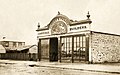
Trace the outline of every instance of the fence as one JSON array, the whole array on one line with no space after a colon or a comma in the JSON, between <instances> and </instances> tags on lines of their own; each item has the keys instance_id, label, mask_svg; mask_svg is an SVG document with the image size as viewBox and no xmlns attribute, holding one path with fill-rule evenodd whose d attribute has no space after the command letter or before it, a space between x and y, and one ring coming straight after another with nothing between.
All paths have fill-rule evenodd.
<instances>
[{"instance_id":1,"label":"fence","mask_svg":"<svg viewBox=\"0 0 120 75\"><path fill-rule=\"evenodd\" d=\"M6 59L19 60L25 60L36 61L38 57L39 56L35 53L28 53L30 54L24 53L0 53L0 59Z\"/></svg>"}]
</instances>

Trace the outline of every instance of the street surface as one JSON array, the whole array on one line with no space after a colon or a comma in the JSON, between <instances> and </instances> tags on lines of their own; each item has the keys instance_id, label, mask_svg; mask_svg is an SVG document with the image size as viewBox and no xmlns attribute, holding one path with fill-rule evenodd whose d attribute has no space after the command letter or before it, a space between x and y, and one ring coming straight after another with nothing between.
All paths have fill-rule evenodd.
<instances>
[{"instance_id":1,"label":"street surface","mask_svg":"<svg viewBox=\"0 0 120 75\"><path fill-rule=\"evenodd\" d=\"M65 69L56 68L44 67L34 66L35 64L35 62L29 61L21 61L17 62L19 61L15 61L12 63L10 63L6 61L7 62L0 62L0 75L118 75L120 74L108 73L98 72L84 71L79 70Z\"/></svg>"}]
</instances>

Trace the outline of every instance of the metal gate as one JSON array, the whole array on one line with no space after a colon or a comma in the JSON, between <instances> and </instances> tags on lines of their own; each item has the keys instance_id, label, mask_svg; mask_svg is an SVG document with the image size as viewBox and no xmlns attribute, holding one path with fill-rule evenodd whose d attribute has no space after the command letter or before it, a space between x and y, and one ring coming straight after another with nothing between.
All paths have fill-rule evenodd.
<instances>
[{"instance_id":1,"label":"metal gate","mask_svg":"<svg viewBox=\"0 0 120 75\"><path fill-rule=\"evenodd\" d=\"M74 49L74 53L73 51L74 56L73 60L74 58L74 62L79 61L85 61L86 59L85 60L86 56L85 58L86 54L86 38L83 34L82 36L76 36L72 37L74 38L74 47L73 45Z\"/></svg>"},{"instance_id":2,"label":"metal gate","mask_svg":"<svg viewBox=\"0 0 120 75\"><path fill-rule=\"evenodd\" d=\"M61 54L60 58L61 56L61 61L70 62L72 58L72 37L61 37Z\"/></svg>"},{"instance_id":3,"label":"metal gate","mask_svg":"<svg viewBox=\"0 0 120 75\"><path fill-rule=\"evenodd\" d=\"M87 37L84 35L78 35L76 36L62 37L61 38L61 45L62 43L61 50L61 60L60 58L61 61L70 62L76 62L87 61L89 56L88 55L88 50L89 52L88 48L89 50L88 46L89 44L88 37Z\"/></svg>"}]
</instances>

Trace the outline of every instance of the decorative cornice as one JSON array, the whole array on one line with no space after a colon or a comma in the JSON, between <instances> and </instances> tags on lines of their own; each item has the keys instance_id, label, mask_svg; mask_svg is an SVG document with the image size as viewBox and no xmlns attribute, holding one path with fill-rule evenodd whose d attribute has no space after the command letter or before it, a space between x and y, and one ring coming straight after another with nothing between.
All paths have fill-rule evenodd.
<instances>
[{"instance_id":1,"label":"decorative cornice","mask_svg":"<svg viewBox=\"0 0 120 75\"><path fill-rule=\"evenodd\" d=\"M84 24L88 24L86 23L91 24L93 22L89 19L77 21L75 19L75 21L68 18L68 17L64 15L59 12L58 13L53 19L52 19L48 25L42 28L39 27L36 31L48 30L49 29L51 24L57 19L59 20L59 18L64 20L67 24L67 25L74 26L72 25ZM88 18L89 16L89 11L88 13Z\"/></svg>"},{"instance_id":2,"label":"decorative cornice","mask_svg":"<svg viewBox=\"0 0 120 75\"><path fill-rule=\"evenodd\" d=\"M82 24L86 24L87 23L91 24L93 22L89 19L86 20L74 21L70 23L70 26L75 25Z\"/></svg>"},{"instance_id":3,"label":"decorative cornice","mask_svg":"<svg viewBox=\"0 0 120 75\"><path fill-rule=\"evenodd\" d=\"M40 28L35 31L39 31L48 30L49 29L47 25L46 27Z\"/></svg>"}]
</instances>

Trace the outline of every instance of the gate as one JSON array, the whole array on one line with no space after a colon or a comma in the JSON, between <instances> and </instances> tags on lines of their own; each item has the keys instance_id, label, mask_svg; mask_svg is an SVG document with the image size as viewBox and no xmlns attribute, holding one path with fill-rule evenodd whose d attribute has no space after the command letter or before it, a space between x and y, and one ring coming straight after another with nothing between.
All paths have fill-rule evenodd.
<instances>
[{"instance_id":1,"label":"gate","mask_svg":"<svg viewBox=\"0 0 120 75\"><path fill-rule=\"evenodd\" d=\"M61 37L61 61L68 62L70 62L72 58L72 37Z\"/></svg>"},{"instance_id":2,"label":"gate","mask_svg":"<svg viewBox=\"0 0 120 75\"><path fill-rule=\"evenodd\" d=\"M60 58L61 61L70 62L75 62L88 61L88 56L89 58L88 51L89 48L88 47L89 44L88 37L87 37L84 35L79 35L75 36L63 37L61 37L61 45L62 43L61 50L61 60Z\"/></svg>"}]
</instances>

